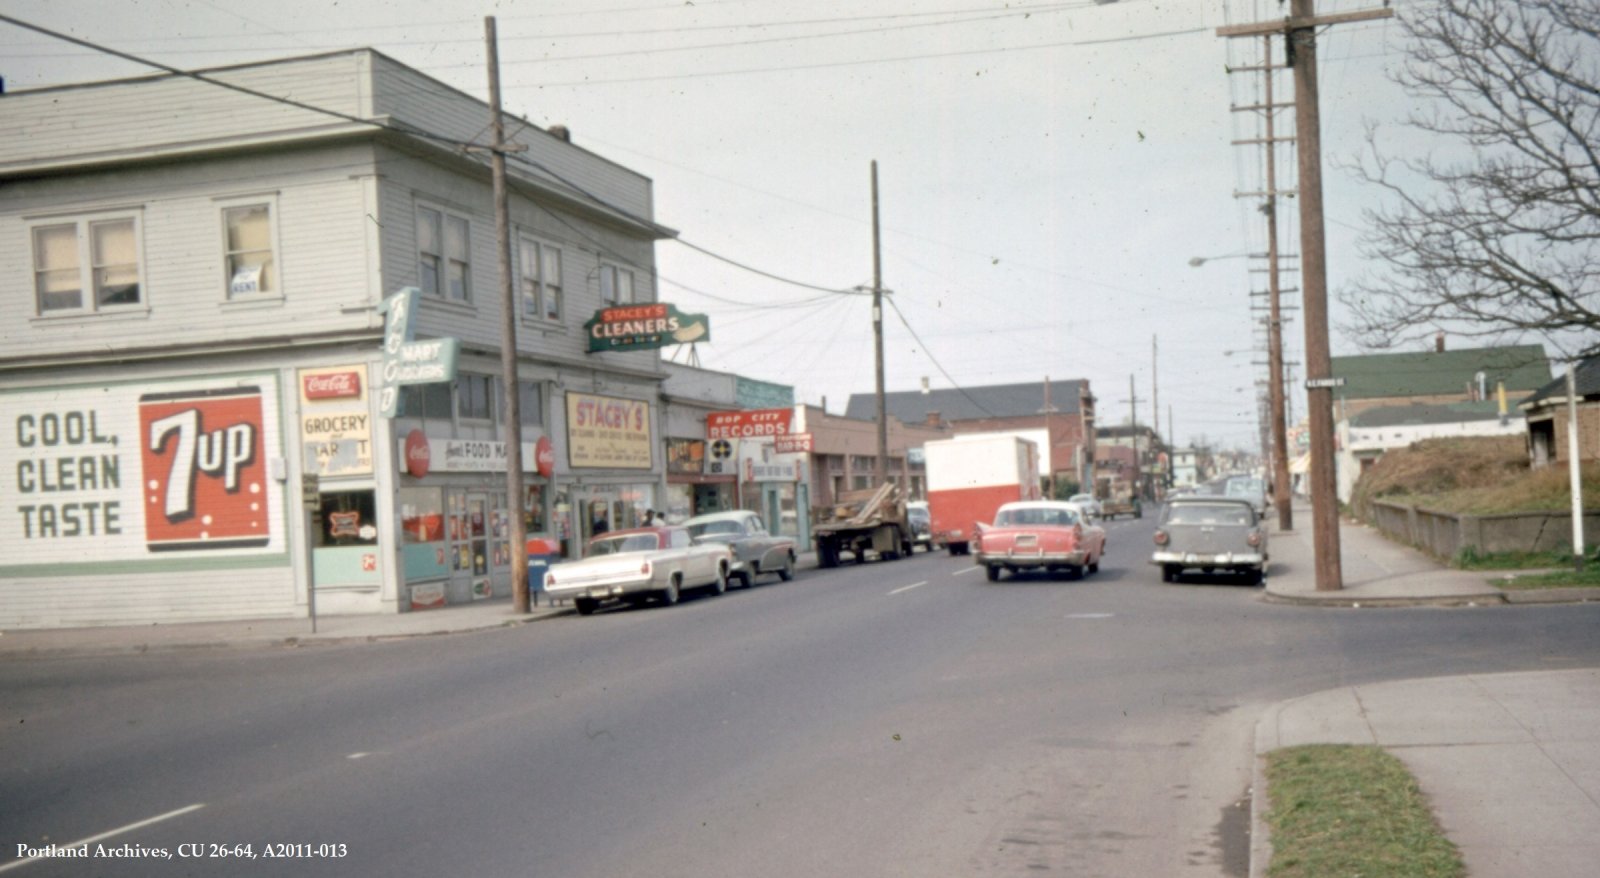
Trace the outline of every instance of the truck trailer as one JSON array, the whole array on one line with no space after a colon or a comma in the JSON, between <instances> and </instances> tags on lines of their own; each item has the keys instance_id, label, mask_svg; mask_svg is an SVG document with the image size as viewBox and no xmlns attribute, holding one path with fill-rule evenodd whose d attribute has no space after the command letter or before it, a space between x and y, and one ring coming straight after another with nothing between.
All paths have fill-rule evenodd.
<instances>
[{"instance_id":1,"label":"truck trailer","mask_svg":"<svg viewBox=\"0 0 1600 878\"><path fill-rule=\"evenodd\" d=\"M1006 502L1041 499L1038 450L1035 442L1010 434L976 434L925 443L924 449L927 491L933 545L944 546L951 555L967 554L978 523L991 524L999 507Z\"/></svg>"}]
</instances>

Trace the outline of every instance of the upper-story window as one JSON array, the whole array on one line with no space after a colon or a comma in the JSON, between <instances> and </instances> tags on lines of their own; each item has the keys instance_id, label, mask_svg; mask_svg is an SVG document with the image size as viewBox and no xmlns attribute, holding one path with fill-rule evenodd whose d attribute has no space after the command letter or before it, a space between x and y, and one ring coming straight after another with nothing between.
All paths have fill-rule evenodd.
<instances>
[{"instance_id":1,"label":"upper-story window","mask_svg":"<svg viewBox=\"0 0 1600 878\"><path fill-rule=\"evenodd\" d=\"M561 319L563 303L562 254L559 248L523 237L520 241L520 273L523 316L559 323Z\"/></svg>"},{"instance_id":2,"label":"upper-story window","mask_svg":"<svg viewBox=\"0 0 1600 878\"><path fill-rule=\"evenodd\" d=\"M495 416L494 398L495 394L495 378L490 375L461 372L456 376L455 385L457 416L459 420L492 420Z\"/></svg>"},{"instance_id":3,"label":"upper-story window","mask_svg":"<svg viewBox=\"0 0 1600 878\"><path fill-rule=\"evenodd\" d=\"M420 206L417 210L420 286L424 294L465 302L471 300L470 255L470 227L467 219L438 209Z\"/></svg>"},{"instance_id":4,"label":"upper-story window","mask_svg":"<svg viewBox=\"0 0 1600 878\"><path fill-rule=\"evenodd\" d=\"M603 308L634 303L633 272L613 265L601 265L600 273L601 301Z\"/></svg>"},{"instance_id":5,"label":"upper-story window","mask_svg":"<svg viewBox=\"0 0 1600 878\"><path fill-rule=\"evenodd\" d=\"M229 299L241 299L280 293L275 255L271 202L263 202L222 207L226 275Z\"/></svg>"},{"instance_id":6,"label":"upper-story window","mask_svg":"<svg viewBox=\"0 0 1600 878\"><path fill-rule=\"evenodd\" d=\"M35 225L32 230L36 303L38 314L88 313L142 303L141 267L139 255L138 224L133 216L99 219L90 219Z\"/></svg>"}]
</instances>

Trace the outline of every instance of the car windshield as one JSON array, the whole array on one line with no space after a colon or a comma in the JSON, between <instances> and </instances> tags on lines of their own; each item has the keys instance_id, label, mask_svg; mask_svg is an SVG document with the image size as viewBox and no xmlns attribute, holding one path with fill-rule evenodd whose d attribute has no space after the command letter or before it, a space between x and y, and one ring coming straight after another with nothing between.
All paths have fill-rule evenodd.
<instances>
[{"instance_id":1,"label":"car windshield","mask_svg":"<svg viewBox=\"0 0 1600 878\"><path fill-rule=\"evenodd\" d=\"M620 554L636 552L653 551L658 548L658 538L656 534L634 534L600 538L591 542L589 556Z\"/></svg>"},{"instance_id":2,"label":"car windshield","mask_svg":"<svg viewBox=\"0 0 1600 878\"><path fill-rule=\"evenodd\" d=\"M1074 510L1063 508L1032 508L1003 509L998 513L995 524L1002 527L1037 525L1052 525L1069 526L1077 523L1078 515Z\"/></svg>"},{"instance_id":3,"label":"car windshield","mask_svg":"<svg viewBox=\"0 0 1600 878\"><path fill-rule=\"evenodd\" d=\"M1079 503L1086 502L1093 502L1095 498L1091 495L1087 494L1081 494L1077 495L1073 495L1069 500L1069 502Z\"/></svg>"},{"instance_id":4,"label":"car windshield","mask_svg":"<svg viewBox=\"0 0 1600 878\"><path fill-rule=\"evenodd\" d=\"M698 537L710 535L739 535L742 531L738 521L730 519L726 520L717 520L690 524L688 529L692 537Z\"/></svg>"},{"instance_id":5,"label":"car windshield","mask_svg":"<svg viewBox=\"0 0 1600 878\"><path fill-rule=\"evenodd\" d=\"M1253 511L1242 506L1231 504L1174 504L1170 508L1167 518L1168 524L1221 525L1253 525Z\"/></svg>"},{"instance_id":6,"label":"car windshield","mask_svg":"<svg viewBox=\"0 0 1600 878\"><path fill-rule=\"evenodd\" d=\"M1229 482L1227 486L1227 494L1231 496L1245 496L1263 493L1263 485L1260 479L1240 479Z\"/></svg>"}]
</instances>

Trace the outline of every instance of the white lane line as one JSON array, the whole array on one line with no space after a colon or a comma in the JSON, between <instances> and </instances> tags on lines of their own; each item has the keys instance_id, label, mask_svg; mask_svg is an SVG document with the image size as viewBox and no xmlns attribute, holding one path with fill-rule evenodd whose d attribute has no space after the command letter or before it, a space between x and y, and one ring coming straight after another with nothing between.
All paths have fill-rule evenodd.
<instances>
[{"instance_id":1,"label":"white lane line","mask_svg":"<svg viewBox=\"0 0 1600 878\"><path fill-rule=\"evenodd\" d=\"M1114 617L1114 613L1096 612L1079 613L1069 614L1064 618L1071 619L1105 619Z\"/></svg>"},{"instance_id":2,"label":"white lane line","mask_svg":"<svg viewBox=\"0 0 1600 878\"><path fill-rule=\"evenodd\" d=\"M63 845L56 845L55 848L76 848L95 843L117 835L129 832L186 814L206 806L202 803L197 803L163 814ZM0 872L8 871L31 863L39 859L52 859L54 858L34 856L0 865Z\"/></svg>"},{"instance_id":3,"label":"white lane line","mask_svg":"<svg viewBox=\"0 0 1600 878\"><path fill-rule=\"evenodd\" d=\"M895 589L889 592L886 596L891 596L914 589L927 584L927 581L922 581Z\"/></svg>"},{"instance_id":4,"label":"white lane line","mask_svg":"<svg viewBox=\"0 0 1600 878\"><path fill-rule=\"evenodd\" d=\"M975 572L982 568L975 565L958 571L952 574L953 576L957 576Z\"/></svg>"}]
</instances>

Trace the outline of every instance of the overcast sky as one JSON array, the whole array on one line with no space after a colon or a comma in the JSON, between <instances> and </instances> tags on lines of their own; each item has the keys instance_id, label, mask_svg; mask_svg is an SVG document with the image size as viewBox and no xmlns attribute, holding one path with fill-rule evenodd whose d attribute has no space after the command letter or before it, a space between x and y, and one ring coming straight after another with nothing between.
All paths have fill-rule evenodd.
<instances>
[{"instance_id":1,"label":"overcast sky","mask_svg":"<svg viewBox=\"0 0 1600 878\"><path fill-rule=\"evenodd\" d=\"M1117 3L972 0L542 0L538 2L151 0L132 4L51 0L8 0L6 14L183 69L367 46L485 99L484 15L497 16L505 107L538 125L567 124L576 143L653 178L657 219L695 245L773 275L839 291L872 284L870 162L878 161L883 285L893 291L885 319L887 387L891 391L1031 381L1089 379L1105 425L1127 421L1130 375L1147 424L1153 384L1163 433L1185 444L1203 434L1228 446L1257 448L1256 381L1265 377L1263 335L1253 328L1250 289L1265 290L1264 264L1236 255L1266 250L1259 200L1234 196L1261 187L1262 151L1230 142L1259 135L1260 113L1230 113L1230 106L1260 103L1261 76L1227 69L1260 62L1260 43L1215 37L1217 26L1283 16L1278 0L1122 0ZM798 399L840 412L850 394L873 392L870 300L787 285L665 241L657 246L662 300L711 316L712 342L697 349L702 366L795 386ZM1321 34L1324 145L1329 163L1358 155L1365 121L1392 126L1408 109L1407 99L1384 75L1405 57L1399 24L1340 25ZM148 69L0 24L0 72L10 90L139 74ZM1332 168L1325 176L1331 289L1366 271L1354 244L1377 194ZM1285 252L1298 253L1297 201L1287 201L1281 233ZM1380 6L1379 0L1319 0L1324 14ZM1303 328L1296 319L1284 331L1290 360L1302 360ZM1292 151L1283 151L1280 186L1293 186ZM1427 8L1420 0L1395 0L1401 16ZM1334 354L1359 352L1335 331ZM1281 101L1292 93L1284 74L1274 86ZM1234 255L1196 268L1189 260ZM1291 403L1303 418L1303 391Z\"/></svg>"}]
</instances>

